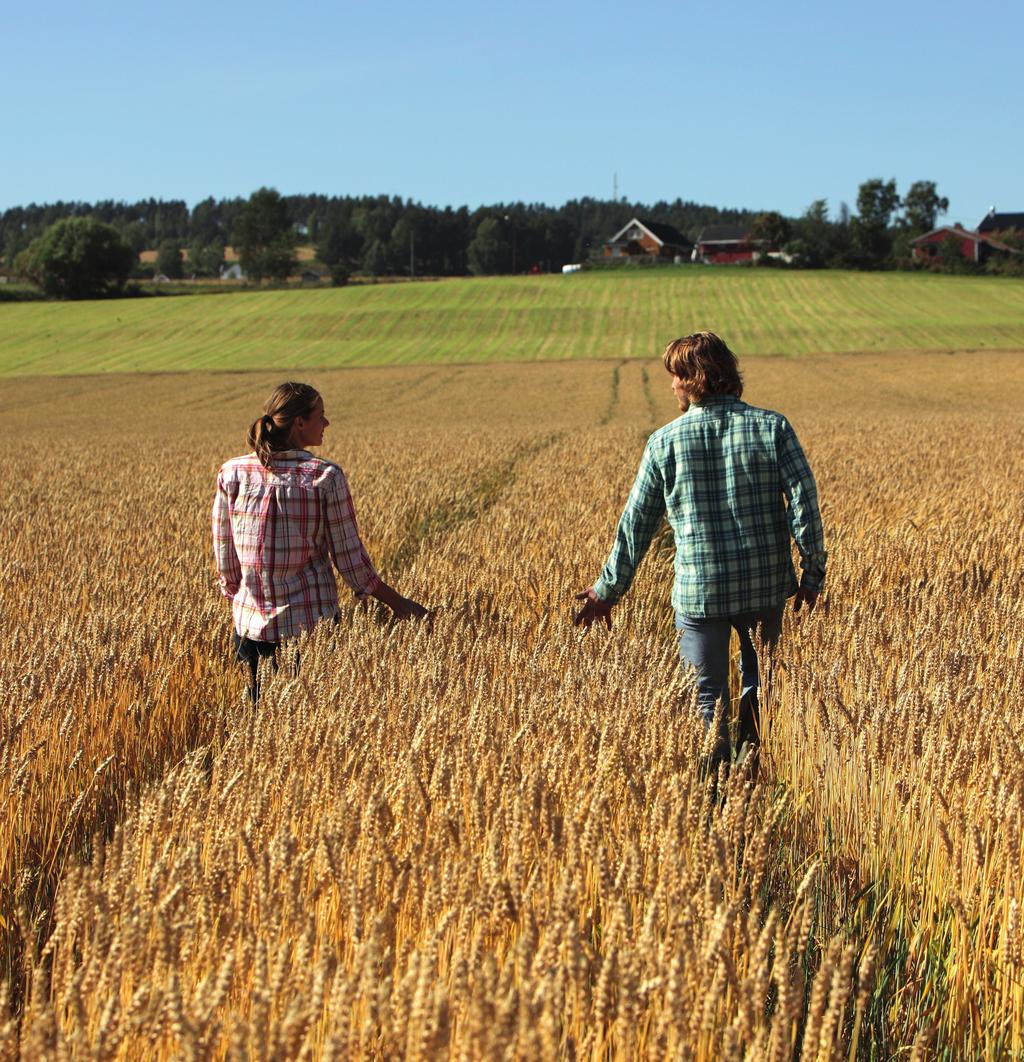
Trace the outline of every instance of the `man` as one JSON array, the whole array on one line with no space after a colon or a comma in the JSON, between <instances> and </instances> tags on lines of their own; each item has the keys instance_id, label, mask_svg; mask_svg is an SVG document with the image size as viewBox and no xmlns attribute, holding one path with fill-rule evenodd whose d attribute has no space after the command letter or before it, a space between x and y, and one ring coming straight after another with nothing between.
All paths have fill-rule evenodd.
<instances>
[{"instance_id":1,"label":"man","mask_svg":"<svg viewBox=\"0 0 1024 1062\"><path fill-rule=\"evenodd\" d=\"M573 622L588 629L596 619L611 627L611 611L627 590L664 514L675 535L675 578L672 596L682 661L695 669L699 707L706 726L712 726L720 699L728 709L729 639L734 628L739 634L742 687L737 748L757 744L759 668L752 636L759 627L763 644L772 648L780 638L785 600L795 595L794 611L813 611L824 582L826 557L815 482L794 431L783 415L742 403L743 383L735 355L716 334L701 332L670 342L663 356L682 415L650 436L631 492L618 526L614 546L597 583L576 597L585 602ZM724 728L716 734L710 768L728 759L728 738ZM801 558L802 575L798 586L791 559L790 536L795 542Z\"/></svg>"}]
</instances>

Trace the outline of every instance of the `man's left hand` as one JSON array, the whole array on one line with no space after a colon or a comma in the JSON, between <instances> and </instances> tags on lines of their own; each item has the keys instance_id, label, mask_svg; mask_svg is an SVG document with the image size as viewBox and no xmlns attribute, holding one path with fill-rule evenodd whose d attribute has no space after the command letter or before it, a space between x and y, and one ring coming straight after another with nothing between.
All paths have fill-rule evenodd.
<instances>
[{"instance_id":1,"label":"man's left hand","mask_svg":"<svg viewBox=\"0 0 1024 1062\"><path fill-rule=\"evenodd\" d=\"M591 587L575 596L577 601L581 600L585 602L582 608L575 616L573 620L574 626L582 625L585 629L589 629L595 620L602 619L609 629L612 629L611 611L615 604L603 600L596 595Z\"/></svg>"},{"instance_id":2,"label":"man's left hand","mask_svg":"<svg viewBox=\"0 0 1024 1062\"><path fill-rule=\"evenodd\" d=\"M807 606L807 612L810 613L814 611L818 598L818 591L808 589L800 586L795 596L793 610L795 613L800 611L803 604Z\"/></svg>"}]
</instances>

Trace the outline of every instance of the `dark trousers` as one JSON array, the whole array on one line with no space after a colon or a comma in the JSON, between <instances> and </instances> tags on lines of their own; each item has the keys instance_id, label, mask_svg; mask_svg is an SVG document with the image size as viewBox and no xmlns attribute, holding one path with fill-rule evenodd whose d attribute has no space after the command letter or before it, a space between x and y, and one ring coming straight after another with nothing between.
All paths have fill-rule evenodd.
<instances>
[{"instance_id":1,"label":"dark trousers","mask_svg":"<svg viewBox=\"0 0 1024 1062\"><path fill-rule=\"evenodd\" d=\"M248 668L249 674L248 692L254 704L258 699L260 690L258 680L258 667L260 659L270 657L273 661L273 667L276 672L278 666L277 655L281 643L254 640L238 635L236 631L233 636L233 641L236 659L244 666Z\"/></svg>"},{"instance_id":2,"label":"dark trousers","mask_svg":"<svg viewBox=\"0 0 1024 1062\"><path fill-rule=\"evenodd\" d=\"M762 684L753 636L757 630L767 649L773 650L781 637L784 603L754 612L714 618L676 616L681 660L696 672L698 705L706 726L712 727L718 702L723 700L726 710L723 723L727 720L729 701L729 652L731 631L736 630L739 637L742 692L739 708L739 726L737 738L737 753L744 744L757 745L760 734L759 691ZM727 733L723 730L717 736L714 759L729 760L729 742Z\"/></svg>"}]
</instances>

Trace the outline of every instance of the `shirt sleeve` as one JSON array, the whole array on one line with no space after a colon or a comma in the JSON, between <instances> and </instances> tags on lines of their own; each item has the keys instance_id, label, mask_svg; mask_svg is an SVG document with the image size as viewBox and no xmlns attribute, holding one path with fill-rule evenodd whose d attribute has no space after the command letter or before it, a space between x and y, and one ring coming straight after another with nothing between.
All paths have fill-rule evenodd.
<instances>
[{"instance_id":1,"label":"shirt sleeve","mask_svg":"<svg viewBox=\"0 0 1024 1062\"><path fill-rule=\"evenodd\" d=\"M782 487L788 504L787 515L791 534L799 552L802 574L800 584L803 588L817 592L824 586L827 555L825 548L823 528L819 510L816 483L796 434L788 422L783 422L779 451Z\"/></svg>"},{"instance_id":2,"label":"shirt sleeve","mask_svg":"<svg viewBox=\"0 0 1024 1062\"><path fill-rule=\"evenodd\" d=\"M373 594L383 583L369 558L360 538L354 508L346 477L340 469L328 481L326 493L326 519L329 546L335 567L346 583L360 599Z\"/></svg>"},{"instance_id":3,"label":"shirt sleeve","mask_svg":"<svg viewBox=\"0 0 1024 1062\"><path fill-rule=\"evenodd\" d=\"M604 601L615 603L627 592L638 568L666 511L663 476L653 455L651 441L647 443L639 470L617 528L614 544L598 580L593 587L594 593Z\"/></svg>"},{"instance_id":4,"label":"shirt sleeve","mask_svg":"<svg viewBox=\"0 0 1024 1062\"><path fill-rule=\"evenodd\" d=\"M217 484L212 514L212 528L213 548L222 594L231 600L238 591L241 581L241 567L234 543L230 515L230 500L222 471L217 476Z\"/></svg>"}]
</instances>

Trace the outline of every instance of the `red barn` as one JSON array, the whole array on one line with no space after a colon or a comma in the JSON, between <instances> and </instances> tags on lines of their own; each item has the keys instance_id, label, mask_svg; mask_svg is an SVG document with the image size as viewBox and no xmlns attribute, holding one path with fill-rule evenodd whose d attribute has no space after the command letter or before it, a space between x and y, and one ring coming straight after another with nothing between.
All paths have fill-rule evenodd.
<instances>
[{"instance_id":1,"label":"red barn","mask_svg":"<svg viewBox=\"0 0 1024 1062\"><path fill-rule=\"evenodd\" d=\"M739 264L752 262L756 256L766 249L765 241L751 238L749 225L715 225L704 228L699 237L693 255L693 260L709 264Z\"/></svg>"},{"instance_id":2,"label":"red barn","mask_svg":"<svg viewBox=\"0 0 1024 1062\"><path fill-rule=\"evenodd\" d=\"M961 256L971 263L984 263L993 252L1016 254L1020 253L1002 242L978 232L967 230L958 225L939 227L912 240L913 256L915 260L926 262L937 259L940 255L944 244L951 240L956 242L959 247Z\"/></svg>"}]
</instances>

